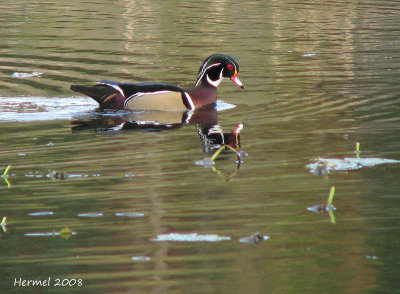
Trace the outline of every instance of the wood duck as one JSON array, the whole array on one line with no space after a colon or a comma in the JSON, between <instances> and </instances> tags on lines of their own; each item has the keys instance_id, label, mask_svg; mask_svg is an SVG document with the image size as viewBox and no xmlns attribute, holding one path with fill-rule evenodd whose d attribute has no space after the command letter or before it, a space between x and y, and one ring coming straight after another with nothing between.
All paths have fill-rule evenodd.
<instances>
[{"instance_id":1,"label":"wood duck","mask_svg":"<svg viewBox=\"0 0 400 294\"><path fill-rule=\"evenodd\" d=\"M153 110L176 111L194 110L205 106L214 104L217 99L217 88L223 78L228 78L241 88L245 87L238 77L239 66L235 60L229 56L221 54L215 54L208 57L204 62L200 68L195 86L187 89L174 85L158 83L133 84L102 81L93 86L70 85L73 91L82 93L92 98L98 102L101 108L136 110Z\"/></svg>"}]
</instances>

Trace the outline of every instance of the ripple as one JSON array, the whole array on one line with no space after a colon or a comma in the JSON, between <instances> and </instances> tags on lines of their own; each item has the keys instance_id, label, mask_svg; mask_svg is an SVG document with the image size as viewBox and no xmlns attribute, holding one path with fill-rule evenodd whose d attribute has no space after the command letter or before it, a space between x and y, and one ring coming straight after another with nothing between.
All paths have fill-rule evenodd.
<instances>
[{"instance_id":1,"label":"ripple","mask_svg":"<svg viewBox=\"0 0 400 294\"><path fill-rule=\"evenodd\" d=\"M0 97L0 121L30 121L61 120L68 120L82 113L92 110L99 105L93 100L94 99L81 97L77 98L66 98L54 97L50 98L44 97Z\"/></svg>"}]
</instances>

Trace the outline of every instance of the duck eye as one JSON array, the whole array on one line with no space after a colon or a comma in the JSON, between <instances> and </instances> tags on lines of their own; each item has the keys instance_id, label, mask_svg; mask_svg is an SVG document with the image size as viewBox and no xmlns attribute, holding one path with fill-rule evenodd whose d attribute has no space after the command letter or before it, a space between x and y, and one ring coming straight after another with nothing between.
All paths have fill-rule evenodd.
<instances>
[{"instance_id":1,"label":"duck eye","mask_svg":"<svg viewBox=\"0 0 400 294\"><path fill-rule=\"evenodd\" d=\"M226 67L227 69L231 71L232 70L234 69L234 65L232 64L228 64Z\"/></svg>"}]
</instances>

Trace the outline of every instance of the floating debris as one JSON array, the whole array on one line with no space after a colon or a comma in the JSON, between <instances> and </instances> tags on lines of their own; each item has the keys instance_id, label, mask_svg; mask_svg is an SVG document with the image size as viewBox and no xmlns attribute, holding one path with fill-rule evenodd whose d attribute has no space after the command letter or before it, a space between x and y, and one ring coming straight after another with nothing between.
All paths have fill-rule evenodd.
<instances>
[{"instance_id":1,"label":"floating debris","mask_svg":"<svg viewBox=\"0 0 400 294\"><path fill-rule=\"evenodd\" d=\"M60 181L65 180L69 178L69 174L67 173L55 171L53 171L46 175L47 177L53 180L56 180Z\"/></svg>"},{"instance_id":2,"label":"floating debris","mask_svg":"<svg viewBox=\"0 0 400 294\"><path fill-rule=\"evenodd\" d=\"M240 159L242 159L248 156L248 154L243 150L239 150L237 154Z\"/></svg>"},{"instance_id":3,"label":"floating debris","mask_svg":"<svg viewBox=\"0 0 400 294\"><path fill-rule=\"evenodd\" d=\"M12 77L19 78L28 78L35 77L39 77L44 73L38 72L34 72L30 73L24 72L14 72L12 75Z\"/></svg>"},{"instance_id":4,"label":"floating debris","mask_svg":"<svg viewBox=\"0 0 400 294\"><path fill-rule=\"evenodd\" d=\"M328 166L325 162L318 162L318 163L315 168L313 172L314 175L319 176L326 176L328 173L327 165Z\"/></svg>"},{"instance_id":5,"label":"floating debris","mask_svg":"<svg viewBox=\"0 0 400 294\"><path fill-rule=\"evenodd\" d=\"M151 239L151 241L156 241L160 242L161 241L182 242L216 242L228 240L232 239L228 236L220 236L216 234L199 235L196 233L183 234L177 233L170 233L168 234L164 234L158 235L156 239Z\"/></svg>"},{"instance_id":6,"label":"floating debris","mask_svg":"<svg viewBox=\"0 0 400 294\"><path fill-rule=\"evenodd\" d=\"M317 55L314 53L306 53L308 54L304 54L301 56L306 57L314 57Z\"/></svg>"},{"instance_id":7,"label":"floating debris","mask_svg":"<svg viewBox=\"0 0 400 294\"><path fill-rule=\"evenodd\" d=\"M376 257L378 256L365 256L366 259L375 260L379 259Z\"/></svg>"},{"instance_id":8,"label":"floating debris","mask_svg":"<svg viewBox=\"0 0 400 294\"><path fill-rule=\"evenodd\" d=\"M52 211L43 211L39 212L32 212L27 215L31 216L43 216L54 215L54 212Z\"/></svg>"},{"instance_id":9,"label":"floating debris","mask_svg":"<svg viewBox=\"0 0 400 294\"><path fill-rule=\"evenodd\" d=\"M260 235L260 233L258 232L248 237L245 237L240 239L239 242L244 243L249 243L256 244L264 240L267 240L271 237L267 236Z\"/></svg>"},{"instance_id":10,"label":"floating debris","mask_svg":"<svg viewBox=\"0 0 400 294\"><path fill-rule=\"evenodd\" d=\"M151 259L150 257L146 256L134 256L133 255L132 260L137 261L150 261Z\"/></svg>"},{"instance_id":11,"label":"floating debris","mask_svg":"<svg viewBox=\"0 0 400 294\"><path fill-rule=\"evenodd\" d=\"M317 160L317 162L306 165L306 167L310 169L310 172L317 175L325 173L329 173L331 171L351 171L360 169L364 167L370 167L381 164L391 164L400 163L400 161L391 159L379 158L359 158L329 159L323 159L321 158Z\"/></svg>"},{"instance_id":12,"label":"floating debris","mask_svg":"<svg viewBox=\"0 0 400 294\"><path fill-rule=\"evenodd\" d=\"M335 211L336 209L337 208L333 205L319 204L313 206L307 207L307 210L318 214L325 213L329 213L329 211Z\"/></svg>"},{"instance_id":13,"label":"floating debris","mask_svg":"<svg viewBox=\"0 0 400 294\"><path fill-rule=\"evenodd\" d=\"M56 180L63 181L61 180L66 180L70 178L85 178L90 176L87 174L71 174L63 172L53 171L46 175L46 176L51 179ZM98 174L96 174L91 176L95 177L99 177L100 175Z\"/></svg>"},{"instance_id":14,"label":"floating debris","mask_svg":"<svg viewBox=\"0 0 400 294\"><path fill-rule=\"evenodd\" d=\"M54 146L54 143L50 141L45 145L48 146Z\"/></svg>"},{"instance_id":15,"label":"floating debris","mask_svg":"<svg viewBox=\"0 0 400 294\"><path fill-rule=\"evenodd\" d=\"M80 213L79 212L78 217L86 217L90 218L101 217L103 216L103 213L99 212L91 212L87 213Z\"/></svg>"},{"instance_id":16,"label":"floating debris","mask_svg":"<svg viewBox=\"0 0 400 294\"><path fill-rule=\"evenodd\" d=\"M125 175L126 178L132 178L136 176L131 172L130 172L126 174Z\"/></svg>"},{"instance_id":17,"label":"floating debris","mask_svg":"<svg viewBox=\"0 0 400 294\"><path fill-rule=\"evenodd\" d=\"M119 212L114 214L116 215L114 216L123 217L133 218L136 217L144 217L144 214L143 213L129 212Z\"/></svg>"},{"instance_id":18,"label":"floating debris","mask_svg":"<svg viewBox=\"0 0 400 294\"><path fill-rule=\"evenodd\" d=\"M332 204L335 193L335 188L333 185L330 190L330 191L327 202L326 204L320 204L308 207L307 206L307 210L318 214L327 213L329 214L331 219L331 223L335 224L336 223L335 216L333 212L334 211L336 210L336 207Z\"/></svg>"},{"instance_id":19,"label":"floating debris","mask_svg":"<svg viewBox=\"0 0 400 294\"><path fill-rule=\"evenodd\" d=\"M311 211L315 213L328 213L331 211L337 210L336 209L333 205L333 199L335 194L335 190L336 190L334 186L332 186L330 190L330 191L327 202L326 204L320 204L308 207L307 208L308 211Z\"/></svg>"}]
</instances>

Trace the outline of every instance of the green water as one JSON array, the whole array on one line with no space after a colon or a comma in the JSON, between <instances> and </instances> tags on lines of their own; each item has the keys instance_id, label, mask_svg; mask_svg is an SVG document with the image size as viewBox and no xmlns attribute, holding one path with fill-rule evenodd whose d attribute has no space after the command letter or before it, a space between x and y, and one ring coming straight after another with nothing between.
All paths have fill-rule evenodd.
<instances>
[{"instance_id":1,"label":"green water","mask_svg":"<svg viewBox=\"0 0 400 294\"><path fill-rule=\"evenodd\" d=\"M8 216L6 232L0 228L0 287L9 293L393 293L399 292L400 165L384 164L352 171L333 171L326 177L313 175L306 166L317 159L355 157L355 144L360 141L362 158L400 159L399 105L400 33L398 26L400 11L397 1L184 1L145 2L141 1L72 1L38 2L5 0L0 5L0 171L12 164L7 181L0 177L0 218ZM242 121L241 148L248 154L238 169L234 153L224 153L216 160L214 169L195 164L208 155L197 124L191 123L160 131L117 128L121 120L120 114L99 117L92 102L69 90L69 84L109 80L131 82L165 82L183 85L194 83L198 69L206 56L220 51L234 57L240 65L240 78L245 85L243 91L225 79L219 88L219 99L237 107L218 112L218 123L227 134ZM157 236L170 233L224 236L230 239L214 242L155 242ZM331 185L335 187L335 225L328 214L312 214L306 207L326 203ZM239 239L257 233L271 238L256 244L240 243ZM51 280L51 286L18 286L19 277L23 280ZM39 72L40 76L16 77L15 73ZM89 122L85 129L73 130L76 122ZM56 286L56 278L73 284ZM66 175L66 180L53 179L55 173ZM73 232L59 235L65 227Z\"/></svg>"}]
</instances>

